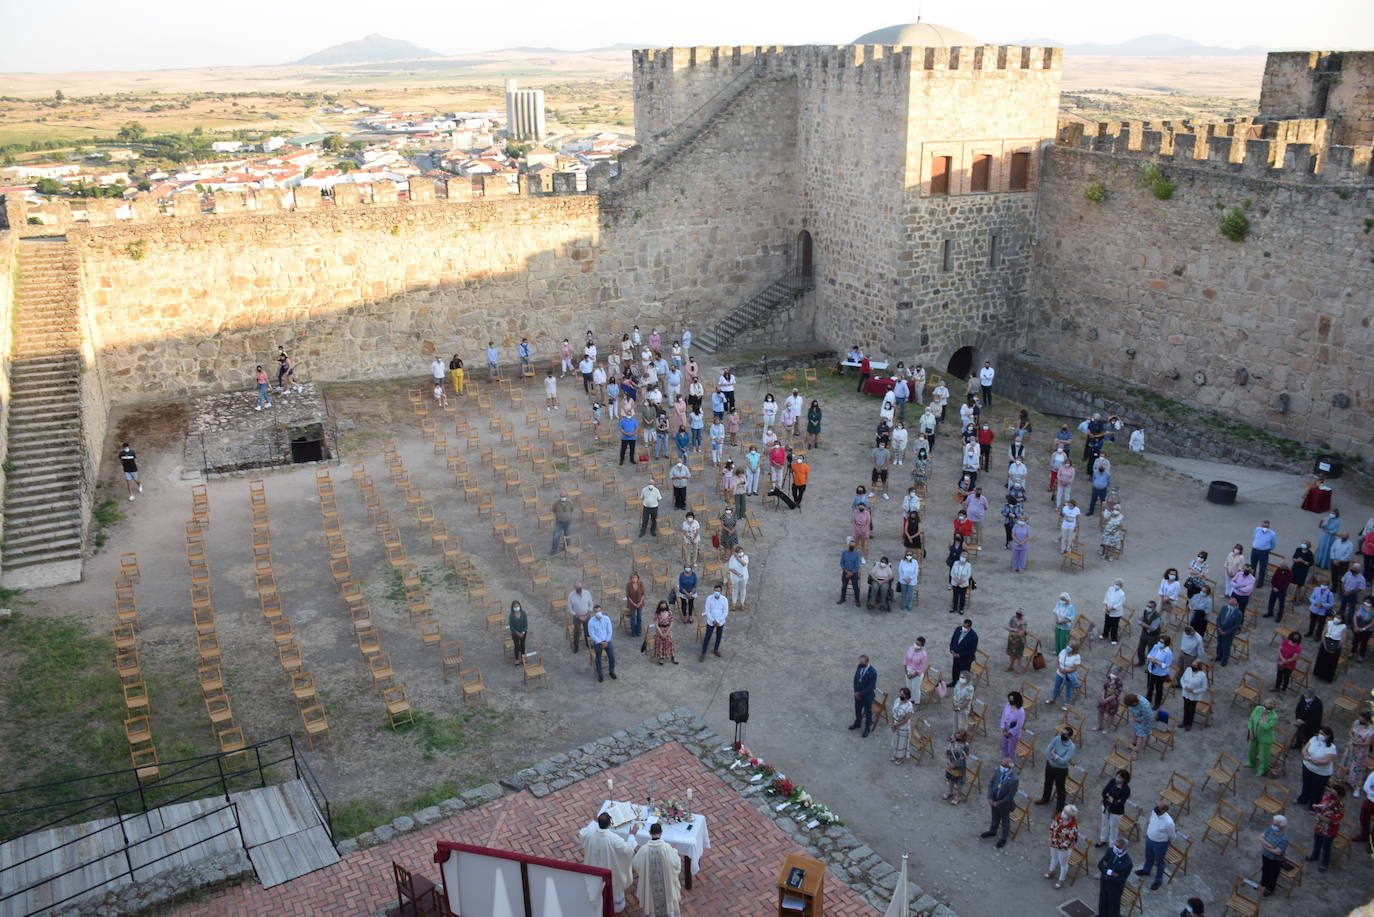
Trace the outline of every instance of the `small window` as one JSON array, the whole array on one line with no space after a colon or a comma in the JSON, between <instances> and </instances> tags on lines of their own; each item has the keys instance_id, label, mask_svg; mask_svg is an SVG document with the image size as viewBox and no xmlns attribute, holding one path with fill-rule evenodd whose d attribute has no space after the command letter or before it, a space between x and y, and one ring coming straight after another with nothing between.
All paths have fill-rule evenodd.
<instances>
[{"instance_id":1,"label":"small window","mask_svg":"<svg viewBox=\"0 0 1374 917\"><path fill-rule=\"evenodd\" d=\"M1015 191L1024 191L1029 189L1030 152L1014 152L1011 158L1009 189Z\"/></svg>"},{"instance_id":2,"label":"small window","mask_svg":"<svg viewBox=\"0 0 1374 917\"><path fill-rule=\"evenodd\" d=\"M970 190L974 192L986 192L990 190L991 156L986 154L974 155L972 166Z\"/></svg>"},{"instance_id":3,"label":"small window","mask_svg":"<svg viewBox=\"0 0 1374 917\"><path fill-rule=\"evenodd\" d=\"M941 270L944 272L949 272L953 270L953 241L948 239L943 241L942 250L942 265Z\"/></svg>"},{"instance_id":4,"label":"small window","mask_svg":"<svg viewBox=\"0 0 1374 917\"><path fill-rule=\"evenodd\" d=\"M950 172L952 167L952 156L936 156L932 158L930 185L930 195L949 195Z\"/></svg>"},{"instance_id":5,"label":"small window","mask_svg":"<svg viewBox=\"0 0 1374 917\"><path fill-rule=\"evenodd\" d=\"M989 265L994 268L999 267L1001 263L1001 257L1000 237L995 233L990 235L989 250Z\"/></svg>"}]
</instances>

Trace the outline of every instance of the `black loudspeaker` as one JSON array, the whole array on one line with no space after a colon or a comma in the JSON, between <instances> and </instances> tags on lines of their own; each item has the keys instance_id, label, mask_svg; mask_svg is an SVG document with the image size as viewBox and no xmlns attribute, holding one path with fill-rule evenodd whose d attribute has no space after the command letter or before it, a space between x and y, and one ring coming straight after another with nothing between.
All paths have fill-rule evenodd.
<instances>
[{"instance_id":1,"label":"black loudspeaker","mask_svg":"<svg viewBox=\"0 0 1374 917\"><path fill-rule=\"evenodd\" d=\"M741 723L747 723L749 716L749 691L740 690L732 692L729 696L729 718L732 722Z\"/></svg>"}]
</instances>

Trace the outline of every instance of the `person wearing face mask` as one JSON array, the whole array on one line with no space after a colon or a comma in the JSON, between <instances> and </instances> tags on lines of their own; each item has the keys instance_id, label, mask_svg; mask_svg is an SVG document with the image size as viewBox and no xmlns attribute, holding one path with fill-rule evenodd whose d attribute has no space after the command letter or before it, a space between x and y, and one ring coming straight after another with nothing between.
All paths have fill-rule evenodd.
<instances>
[{"instance_id":1,"label":"person wearing face mask","mask_svg":"<svg viewBox=\"0 0 1374 917\"><path fill-rule=\"evenodd\" d=\"M553 503L552 510L554 517L553 535L551 544L550 555L556 554L561 547L566 548L566 540L570 537L572 521L575 508L566 492L560 492L559 498Z\"/></svg>"},{"instance_id":2,"label":"person wearing face mask","mask_svg":"<svg viewBox=\"0 0 1374 917\"><path fill-rule=\"evenodd\" d=\"M1052 610L1054 621L1055 653L1061 652L1068 644L1070 636L1076 617L1076 611L1067 591L1059 594L1058 600Z\"/></svg>"},{"instance_id":3,"label":"person wearing face mask","mask_svg":"<svg viewBox=\"0 0 1374 917\"><path fill-rule=\"evenodd\" d=\"M1256 586L1264 586L1269 555L1276 545L1276 533L1270 527L1269 520L1264 520L1254 531L1250 556L1250 564L1256 576Z\"/></svg>"},{"instance_id":4,"label":"person wearing face mask","mask_svg":"<svg viewBox=\"0 0 1374 917\"><path fill-rule=\"evenodd\" d=\"M926 641L924 637L917 637L904 656L903 665L906 683L916 704L920 704L921 692L921 684L928 665L928 656L925 646Z\"/></svg>"},{"instance_id":5,"label":"person wearing face mask","mask_svg":"<svg viewBox=\"0 0 1374 917\"><path fill-rule=\"evenodd\" d=\"M1097 864L1100 877L1097 917L1120 917L1121 911L1120 904L1123 891L1133 869L1133 862L1127 851L1127 838L1118 837Z\"/></svg>"},{"instance_id":6,"label":"person wearing face mask","mask_svg":"<svg viewBox=\"0 0 1374 917\"><path fill-rule=\"evenodd\" d=\"M969 562L967 552L960 551L958 558L950 567L949 582L952 593L952 605L949 613L960 613L964 611L967 605L967 593L972 580L972 566Z\"/></svg>"},{"instance_id":7,"label":"person wearing face mask","mask_svg":"<svg viewBox=\"0 0 1374 917\"><path fill-rule=\"evenodd\" d=\"M511 603L508 619L508 626L514 649L514 665L520 665L524 656L528 626L527 617L518 601Z\"/></svg>"},{"instance_id":8,"label":"person wearing face mask","mask_svg":"<svg viewBox=\"0 0 1374 917\"><path fill-rule=\"evenodd\" d=\"M1162 886L1162 876L1166 863L1166 854L1170 844L1177 835L1177 829L1173 819L1169 812L1169 803L1161 798L1157 802L1150 815L1146 833L1145 849L1146 853L1143 867L1135 872L1137 876L1148 876L1151 870L1155 869L1155 878L1150 887L1154 891Z\"/></svg>"},{"instance_id":9,"label":"person wearing face mask","mask_svg":"<svg viewBox=\"0 0 1374 917\"><path fill-rule=\"evenodd\" d=\"M679 575L676 592L680 613L684 622L690 622L694 615L694 605L698 592L698 577L691 563L687 563Z\"/></svg>"},{"instance_id":10,"label":"person wearing face mask","mask_svg":"<svg viewBox=\"0 0 1374 917\"><path fill-rule=\"evenodd\" d=\"M1164 572L1158 590L1158 602L1162 613L1171 611L1174 603L1178 600L1182 590L1182 586L1178 579L1178 569L1170 567Z\"/></svg>"},{"instance_id":11,"label":"person wearing face mask","mask_svg":"<svg viewBox=\"0 0 1374 917\"><path fill-rule=\"evenodd\" d=\"M1076 754L1076 746L1073 741L1074 729L1070 726L1064 726L1055 737L1050 740L1045 750L1044 781L1041 797L1035 802L1036 806L1049 804L1052 790L1054 794L1054 811L1058 812L1064 808L1068 770Z\"/></svg>"},{"instance_id":12,"label":"person wearing face mask","mask_svg":"<svg viewBox=\"0 0 1374 917\"><path fill-rule=\"evenodd\" d=\"M977 633L973 629L972 620L965 618L961 626L954 631L949 646L949 651L952 658L951 677L948 687L954 687L961 672L968 671L975 660L979 639Z\"/></svg>"},{"instance_id":13,"label":"person wearing face mask","mask_svg":"<svg viewBox=\"0 0 1374 917\"><path fill-rule=\"evenodd\" d=\"M1327 568L1330 564L1331 548L1341 527L1340 513L1338 509L1333 509L1319 525L1320 535L1316 550L1315 565L1320 568Z\"/></svg>"},{"instance_id":14,"label":"person wearing face mask","mask_svg":"<svg viewBox=\"0 0 1374 917\"><path fill-rule=\"evenodd\" d=\"M911 611L918 592L919 574L919 564L913 551L907 549L897 568L897 587L901 595L901 611ZM913 692L919 702L919 690Z\"/></svg>"},{"instance_id":15,"label":"person wearing face mask","mask_svg":"<svg viewBox=\"0 0 1374 917\"><path fill-rule=\"evenodd\" d=\"M1302 542L1292 553L1290 563L1292 574L1292 580L1293 592L1292 599L1295 605L1302 600L1310 571L1315 563L1315 556L1309 542Z\"/></svg>"},{"instance_id":16,"label":"person wearing face mask","mask_svg":"<svg viewBox=\"0 0 1374 917\"><path fill-rule=\"evenodd\" d=\"M711 595L706 598L704 616L706 623L705 633L698 661L705 661L706 653L714 632L715 643L712 652L717 657L721 657L720 645L729 611L729 601L723 593L723 583L716 582Z\"/></svg>"},{"instance_id":17,"label":"person wearing face mask","mask_svg":"<svg viewBox=\"0 0 1374 917\"><path fill-rule=\"evenodd\" d=\"M1004 756L998 769L988 782L987 797L990 807L991 823L988 829L980 834L980 838L987 839L1001 833L995 847L1001 848L1006 845L1010 827L1010 815L1015 806L1015 801L1019 786L1019 779L1013 767L1013 760Z\"/></svg>"},{"instance_id":18,"label":"person wearing face mask","mask_svg":"<svg viewBox=\"0 0 1374 917\"><path fill-rule=\"evenodd\" d=\"M995 433L989 424L985 422L978 428L977 441L979 446L981 462L981 470L990 472L990 459L995 438Z\"/></svg>"}]
</instances>

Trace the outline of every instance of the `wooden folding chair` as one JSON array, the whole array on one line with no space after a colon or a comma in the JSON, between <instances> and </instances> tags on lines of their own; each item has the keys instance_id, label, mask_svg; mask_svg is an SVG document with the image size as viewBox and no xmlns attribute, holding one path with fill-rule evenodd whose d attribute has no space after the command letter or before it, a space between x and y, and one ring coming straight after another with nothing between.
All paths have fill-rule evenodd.
<instances>
[{"instance_id":1,"label":"wooden folding chair","mask_svg":"<svg viewBox=\"0 0 1374 917\"><path fill-rule=\"evenodd\" d=\"M136 552L122 553L118 557L120 572L120 576L132 583L137 583L141 580L141 575Z\"/></svg>"},{"instance_id":2,"label":"wooden folding chair","mask_svg":"<svg viewBox=\"0 0 1374 917\"><path fill-rule=\"evenodd\" d=\"M221 690L210 695L203 697L203 703L213 732L217 734L223 729L233 726L233 714L227 694Z\"/></svg>"},{"instance_id":3,"label":"wooden folding chair","mask_svg":"<svg viewBox=\"0 0 1374 917\"><path fill-rule=\"evenodd\" d=\"M303 658L298 645L292 643L277 647L279 662L283 672L289 679L303 669Z\"/></svg>"},{"instance_id":4,"label":"wooden folding chair","mask_svg":"<svg viewBox=\"0 0 1374 917\"><path fill-rule=\"evenodd\" d=\"M421 622L420 631L423 646L427 648L431 647L438 648L441 644L441 629L440 622L435 619L427 619Z\"/></svg>"},{"instance_id":5,"label":"wooden folding chair","mask_svg":"<svg viewBox=\"0 0 1374 917\"><path fill-rule=\"evenodd\" d=\"M987 735L987 702L981 699L975 699L970 706L970 710L968 714L967 731L970 738L978 734Z\"/></svg>"},{"instance_id":6,"label":"wooden folding chair","mask_svg":"<svg viewBox=\"0 0 1374 917\"><path fill-rule=\"evenodd\" d=\"M1111 749L1104 758L1103 766L1100 771L1100 775L1106 775L1109 771L1113 773L1119 770L1132 770L1133 761L1131 744L1118 739L1113 739Z\"/></svg>"},{"instance_id":7,"label":"wooden folding chair","mask_svg":"<svg viewBox=\"0 0 1374 917\"><path fill-rule=\"evenodd\" d=\"M924 756L933 756L933 732L931 725L927 719L918 719L912 718L908 742L910 757L913 763L918 764Z\"/></svg>"},{"instance_id":8,"label":"wooden folding chair","mask_svg":"<svg viewBox=\"0 0 1374 917\"><path fill-rule=\"evenodd\" d=\"M130 746L137 746L152 742L152 736L150 724L148 717L143 715L125 719L124 726L127 740Z\"/></svg>"},{"instance_id":9,"label":"wooden folding chair","mask_svg":"<svg viewBox=\"0 0 1374 917\"><path fill-rule=\"evenodd\" d=\"M1036 762L1037 750L1034 731L1023 728L1016 749L1016 758L1019 762L1023 760L1034 766Z\"/></svg>"},{"instance_id":10,"label":"wooden folding chair","mask_svg":"<svg viewBox=\"0 0 1374 917\"><path fill-rule=\"evenodd\" d=\"M1261 911L1262 893L1258 883L1242 876L1236 876L1233 880L1231 893L1221 913L1221 917L1225 917L1229 913L1233 913L1242 917L1258 917Z\"/></svg>"},{"instance_id":11,"label":"wooden folding chair","mask_svg":"<svg viewBox=\"0 0 1374 917\"><path fill-rule=\"evenodd\" d=\"M384 690L383 695L383 700L389 723L393 730L402 725L413 725L413 718L412 711L403 686L395 686Z\"/></svg>"},{"instance_id":12,"label":"wooden folding chair","mask_svg":"<svg viewBox=\"0 0 1374 917\"><path fill-rule=\"evenodd\" d=\"M1291 796L1291 789L1268 779L1264 779L1261 794L1255 800L1248 818L1252 820L1257 812L1262 811L1271 816L1284 813L1287 803Z\"/></svg>"},{"instance_id":13,"label":"wooden folding chair","mask_svg":"<svg viewBox=\"0 0 1374 917\"><path fill-rule=\"evenodd\" d=\"M1239 843L1238 833L1244 816L1239 809L1224 799L1218 802L1213 815L1206 820L1204 834L1202 839L1204 843L1211 842L1217 845L1224 854L1228 846Z\"/></svg>"},{"instance_id":14,"label":"wooden folding chair","mask_svg":"<svg viewBox=\"0 0 1374 917\"><path fill-rule=\"evenodd\" d=\"M1169 778L1165 788L1160 792L1160 796L1181 813L1190 811L1191 795L1194 788L1194 781L1174 770Z\"/></svg>"},{"instance_id":15,"label":"wooden folding chair","mask_svg":"<svg viewBox=\"0 0 1374 917\"><path fill-rule=\"evenodd\" d=\"M1015 797L1014 807L1010 817L1012 826L1011 831L1011 839L1015 839L1023 827L1029 827L1032 821L1031 804L1028 794L1022 791L1018 791Z\"/></svg>"},{"instance_id":16,"label":"wooden folding chair","mask_svg":"<svg viewBox=\"0 0 1374 917\"><path fill-rule=\"evenodd\" d=\"M1215 781L1224 794L1227 790L1233 793L1237 790L1237 777L1240 770L1240 762L1225 752L1221 752L1213 766L1207 770L1202 788L1205 790L1209 782Z\"/></svg>"},{"instance_id":17,"label":"wooden folding chair","mask_svg":"<svg viewBox=\"0 0 1374 917\"><path fill-rule=\"evenodd\" d=\"M394 683L394 673L389 653L379 653L368 658L369 669L372 680L373 687L379 689L385 688Z\"/></svg>"},{"instance_id":18,"label":"wooden folding chair","mask_svg":"<svg viewBox=\"0 0 1374 917\"><path fill-rule=\"evenodd\" d=\"M481 676L479 667L475 666L467 669L460 669L459 674L460 685L462 690L462 698L464 703L484 697L485 687Z\"/></svg>"},{"instance_id":19,"label":"wooden folding chair","mask_svg":"<svg viewBox=\"0 0 1374 917\"><path fill-rule=\"evenodd\" d=\"M202 666L220 662L221 656L217 635L212 633L198 636L197 643L200 661Z\"/></svg>"},{"instance_id":20,"label":"wooden folding chair","mask_svg":"<svg viewBox=\"0 0 1374 917\"><path fill-rule=\"evenodd\" d=\"M376 654L381 652L379 633L374 627L357 633L357 642L360 654L365 662Z\"/></svg>"},{"instance_id":21,"label":"wooden folding chair","mask_svg":"<svg viewBox=\"0 0 1374 917\"><path fill-rule=\"evenodd\" d=\"M291 693L298 707L303 707L314 703L317 699L317 692L315 678L312 672L299 672L291 676Z\"/></svg>"},{"instance_id":22,"label":"wooden folding chair","mask_svg":"<svg viewBox=\"0 0 1374 917\"><path fill-rule=\"evenodd\" d=\"M317 740L322 743L332 738L327 718L322 705L317 704L301 709L300 713L308 744L311 749L315 748Z\"/></svg>"},{"instance_id":23,"label":"wooden folding chair","mask_svg":"<svg viewBox=\"0 0 1374 917\"><path fill-rule=\"evenodd\" d=\"M126 708L126 713L133 714L140 713L146 715L149 709L149 697L146 685L142 682L121 685L123 692Z\"/></svg>"},{"instance_id":24,"label":"wooden folding chair","mask_svg":"<svg viewBox=\"0 0 1374 917\"><path fill-rule=\"evenodd\" d=\"M522 662L522 677L523 683L527 691L531 682L541 679L546 687L549 683L546 669L541 654L536 651L526 652Z\"/></svg>"},{"instance_id":25,"label":"wooden folding chair","mask_svg":"<svg viewBox=\"0 0 1374 917\"><path fill-rule=\"evenodd\" d=\"M1241 702L1242 709L1250 709L1259 704L1265 688L1264 682L1258 675L1244 671L1240 685L1236 688L1230 705L1235 706L1237 702Z\"/></svg>"}]
</instances>

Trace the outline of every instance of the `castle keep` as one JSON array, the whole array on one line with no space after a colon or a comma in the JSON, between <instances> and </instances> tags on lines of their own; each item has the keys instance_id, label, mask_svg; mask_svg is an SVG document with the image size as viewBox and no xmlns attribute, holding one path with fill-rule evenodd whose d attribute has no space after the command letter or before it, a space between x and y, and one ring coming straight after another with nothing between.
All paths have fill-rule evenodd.
<instances>
[{"instance_id":1,"label":"castle keep","mask_svg":"<svg viewBox=\"0 0 1374 917\"><path fill-rule=\"evenodd\" d=\"M981 45L960 34L916 24L840 46L663 48L633 52L637 146L613 176L595 170L584 194L557 175L553 187L413 180L404 195L393 184L252 192L178 195L171 202L55 201L36 206L6 198L0 244L0 308L39 282L59 284L41 297L72 332L25 354L25 334L4 343L5 444L22 443L30 416L14 405L39 384L19 372L64 379L79 406L81 521L90 517L90 483L105 456L109 405L251 386L252 369L284 345L310 380L367 379L419 372L435 352L476 358L489 339L508 347L527 334L542 354L588 327L654 326L672 337L685 321L709 344L732 315L733 345L849 345L937 367L1026 350L1066 374L1149 389L1176 401L1213 407L1272 433L1374 457L1369 441L1374 270L1374 52L1270 54L1256 117L1220 123L1059 123L1062 49ZM5 535L6 580L16 582L54 558L26 545L11 517ZM14 461L6 515L14 517L17 480L35 466ZM1221 234L1221 219L1237 212L1246 224L1239 241ZM1142 180L1148 167L1175 187L1161 199ZM36 266L15 285L16 264L28 257ZM50 503L43 490L25 493L26 505ZM40 516L17 516L41 533Z\"/></svg>"}]
</instances>

